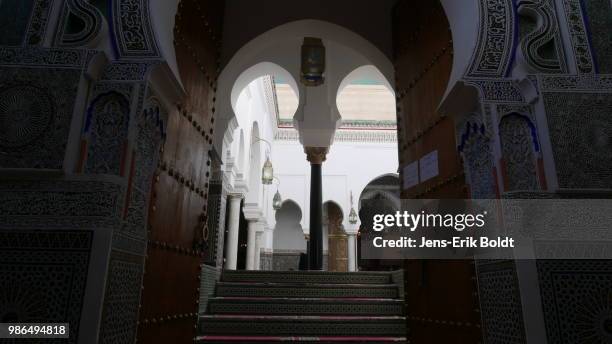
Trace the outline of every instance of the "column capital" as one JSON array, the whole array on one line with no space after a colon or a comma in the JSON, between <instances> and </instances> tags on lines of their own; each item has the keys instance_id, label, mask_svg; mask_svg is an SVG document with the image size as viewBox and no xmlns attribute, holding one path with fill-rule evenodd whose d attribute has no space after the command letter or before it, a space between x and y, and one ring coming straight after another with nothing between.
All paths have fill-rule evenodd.
<instances>
[{"instance_id":1,"label":"column capital","mask_svg":"<svg viewBox=\"0 0 612 344\"><path fill-rule=\"evenodd\" d=\"M247 218L248 225L253 227L258 234L264 233L265 231L265 222L260 218Z\"/></svg>"},{"instance_id":2,"label":"column capital","mask_svg":"<svg viewBox=\"0 0 612 344\"><path fill-rule=\"evenodd\" d=\"M320 165L321 164L326 160L326 155L329 151L329 147L305 147L304 150L307 156L307 160L312 164Z\"/></svg>"},{"instance_id":3,"label":"column capital","mask_svg":"<svg viewBox=\"0 0 612 344\"><path fill-rule=\"evenodd\" d=\"M244 207L243 208L243 213L245 217L246 220L250 222L257 222L261 221L262 218L263 220L263 213L261 209L255 204L251 204L245 203Z\"/></svg>"},{"instance_id":4,"label":"column capital","mask_svg":"<svg viewBox=\"0 0 612 344\"><path fill-rule=\"evenodd\" d=\"M245 198L245 195L241 193L229 193L227 196L228 198L233 199L238 199L243 200L241 199Z\"/></svg>"}]
</instances>

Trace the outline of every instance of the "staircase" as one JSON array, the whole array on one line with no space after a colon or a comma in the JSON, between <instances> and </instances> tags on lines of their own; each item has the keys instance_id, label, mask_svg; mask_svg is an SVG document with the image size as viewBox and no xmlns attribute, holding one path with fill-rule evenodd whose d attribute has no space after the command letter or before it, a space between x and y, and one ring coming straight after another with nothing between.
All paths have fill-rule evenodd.
<instances>
[{"instance_id":1,"label":"staircase","mask_svg":"<svg viewBox=\"0 0 612 344\"><path fill-rule=\"evenodd\" d=\"M200 316L198 343L270 343L285 342L308 343L406 343L406 320L404 316L404 302L399 299L398 288L392 281L391 272L359 272L347 273L306 271L224 271L216 285L215 294L209 301L206 314Z\"/></svg>"}]
</instances>

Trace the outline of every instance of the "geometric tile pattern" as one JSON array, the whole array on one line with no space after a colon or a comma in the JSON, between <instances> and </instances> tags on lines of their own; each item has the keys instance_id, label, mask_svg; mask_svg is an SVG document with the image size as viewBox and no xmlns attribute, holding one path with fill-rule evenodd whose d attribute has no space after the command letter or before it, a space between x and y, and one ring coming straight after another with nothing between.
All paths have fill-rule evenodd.
<instances>
[{"instance_id":1,"label":"geometric tile pattern","mask_svg":"<svg viewBox=\"0 0 612 344\"><path fill-rule=\"evenodd\" d=\"M17 231L0 231L0 322L69 322L71 335L65 343L77 343L79 326L88 270L88 267L93 231L36 231L21 230ZM19 344L25 341L14 341Z\"/></svg>"},{"instance_id":2,"label":"geometric tile pattern","mask_svg":"<svg viewBox=\"0 0 612 344\"><path fill-rule=\"evenodd\" d=\"M537 265L541 295L547 334L549 343L570 344L578 343L603 344L612 342L612 262L608 260L538 260Z\"/></svg>"},{"instance_id":3,"label":"geometric tile pattern","mask_svg":"<svg viewBox=\"0 0 612 344\"><path fill-rule=\"evenodd\" d=\"M525 337L521 303L515 264L511 261L479 261L477 265L478 286L484 338L485 343L506 344L520 344L525 343Z\"/></svg>"},{"instance_id":4,"label":"geometric tile pattern","mask_svg":"<svg viewBox=\"0 0 612 344\"><path fill-rule=\"evenodd\" d=\"M108 272L108 279L106 283L106 289L103 314L99 340L100 344L112 344L133 343L136 335L142 280L144 261L142 256L136 256L116 251L112 251Z\"/></svg>"},{"instance_id":5,"label":"geometric tile pattern","mask_svg":"<svg viewBox=\"0 0 612 344\"><path fill-rule=\"evenodd\" d=\"M560 188L612 188L612 140L612 120L609 115L612 108L612 95L608 93L583 93L552 92L544 94L544 101L546 109L550 135Z\"/></svg>"},{"instance_id":6,"label":"geometric tile pattern","mask_svg":"<svg viewBox=\"0 0 612 344\"><path fill-rule=\"evenodd\" d=\"M80 71L76 70L48 68L14 68L0 67L0 122L2 126L0 130L0 167L17 168L61 169L63 165L65 152L80 75Z\"/></svg>"}]
</instances>

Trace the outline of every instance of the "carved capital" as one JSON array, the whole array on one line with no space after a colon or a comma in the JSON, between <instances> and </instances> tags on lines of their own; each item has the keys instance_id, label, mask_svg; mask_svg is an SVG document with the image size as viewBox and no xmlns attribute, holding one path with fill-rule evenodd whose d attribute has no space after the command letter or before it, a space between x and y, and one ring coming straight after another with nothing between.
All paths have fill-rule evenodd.
<instances>
[{"instance_id":1,"label":"carved capital","mask_svg":"<svg viewBox=\"0 0 612 344\"><path fill-rule=\"evenodd\" d=\"M312 164L322 164L322 162L326 160L326 154L328 153L329 147L305 147L304 150L307 155L307 160Z\"/></svg>"},{"instance_id":2,"label":"carved capital","mask_svg":"<svg viewBox=\"0 0 612 344\"><path fill-rule=\"evenodd\" d=\"M235 193L230 193L228 194L228 198L230 198L230 200L234 200L241 201L244 197L245 199L245 195L241 193L237 193L233 192Z\"/></svg>"}]
</instances>

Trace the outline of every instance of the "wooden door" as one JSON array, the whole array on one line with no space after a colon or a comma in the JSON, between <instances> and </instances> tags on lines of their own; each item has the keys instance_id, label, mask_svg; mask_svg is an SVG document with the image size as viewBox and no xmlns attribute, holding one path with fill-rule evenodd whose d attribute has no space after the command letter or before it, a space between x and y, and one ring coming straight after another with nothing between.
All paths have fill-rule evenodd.
<instances>
[{"instance_id":1,"label":"wooden door","mask_svg":"<svg viewBox=\"0 0 612 344\"><path fill-rule=\"evenodd\" d=\"M213 245L203 245L202 241L214 237L214 233L206 233L208 211L207 207L214 122L216 81L224 2L220 1L182 0L179 4L174 32L174 42L180 77L186 93L185 100L169 111L166 137L161 152L160 163L155 178L149 214L149 237L137 337L137 343L192 343L196 333L195 327L198 315L200 262L211 255L201 249Z\"/></svg>"},{"instance_id":2,"label":"wooden door","mask_svg":"<svg viewBox=\"0 0 612 344\"><path fill-rule=\"evenodd\" d=\"M402 189L402 198L415 198L438 199L467 197L465 179L459 153L456 147L454 121L437 110L447 87L453 63L453 44L448 21L439 0L415 1L404 0L398 2L393 11L394 61L396 76L396 93L398 101L398 135L400 168L418 160L427 154L436 151L439 163L437 176L407 189ZM410 342L415 344L444 342L475 343L481 341L479 305L473 261L412 261L405 261L405 293L408 323L410 330Z\"/></svg>"}]
</instances>

